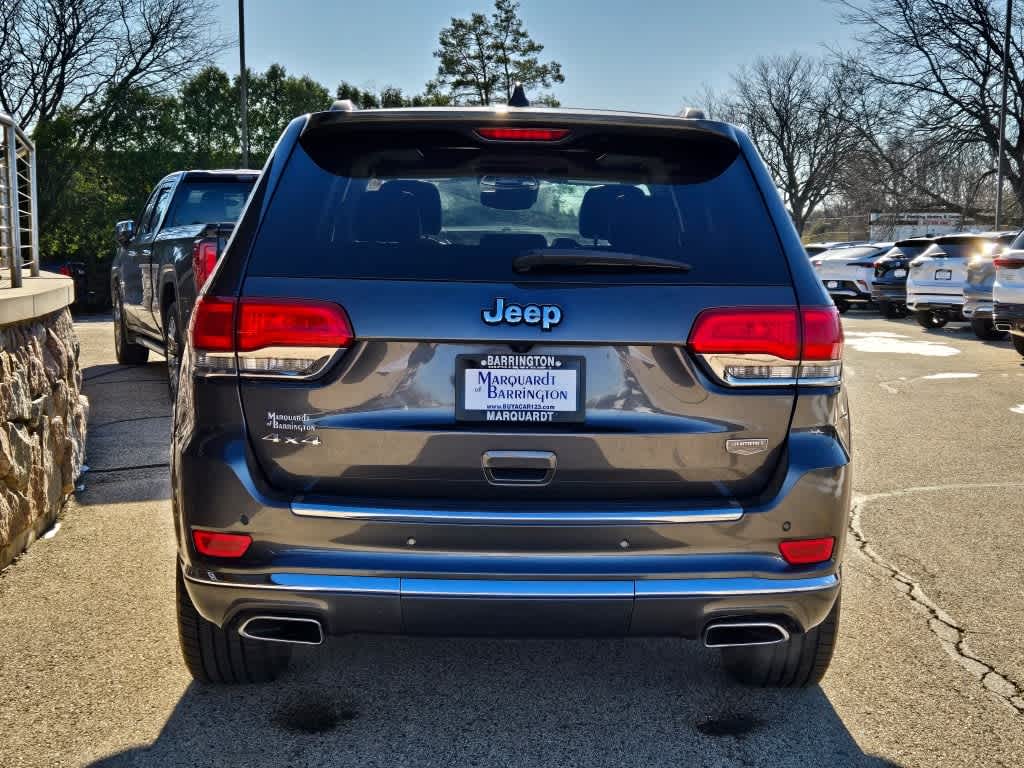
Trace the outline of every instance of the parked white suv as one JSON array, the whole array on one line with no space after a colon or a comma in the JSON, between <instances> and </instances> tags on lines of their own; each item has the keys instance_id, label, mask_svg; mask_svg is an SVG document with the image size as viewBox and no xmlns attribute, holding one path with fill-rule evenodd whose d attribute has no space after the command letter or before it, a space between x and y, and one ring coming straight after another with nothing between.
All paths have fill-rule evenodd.
<instances>
[{"instance_id":1,"label":"parked white suv","mask_svg":"<svg viewBox=\"0 0 1024 768\"><path fill-rule=\"evenodd\" d=\"M890 242L882 243L851 245L840 245L811 258L811 264L840 312L846 312L852 304L866 304L871 302L871 291L874 278L874 264L876 259L887 252L894 244Z\"/></svg>"},{"instance_id":2,"label":"parked white suv","mask_svg":"<svg viewBox=\"0 0 1024 768\"><path fill-rule=\"evenodd\" d=\"M967 263L973 259L990 257L994 251L1012 241L1014 233L958 233L938 237L931 246L911 262L907 283L907 306L923 328L941 328L949 322L964 322L964 287L967 276Z\"/></svg>"},{"instance_id":3,"label":"parked white suv","mask_svg":"<svg viewBox=\"0 0 1024 768\"><path fill-rule=\"evenodd\" d=\"M1024 231L1013 242L1006 251L994 260L995 270L995 278L993 288L994 307L993 316L995 327L1002 331L1009 331L1013 345L1017 352L1024 356Z\"/></svg>"}]
</instances>

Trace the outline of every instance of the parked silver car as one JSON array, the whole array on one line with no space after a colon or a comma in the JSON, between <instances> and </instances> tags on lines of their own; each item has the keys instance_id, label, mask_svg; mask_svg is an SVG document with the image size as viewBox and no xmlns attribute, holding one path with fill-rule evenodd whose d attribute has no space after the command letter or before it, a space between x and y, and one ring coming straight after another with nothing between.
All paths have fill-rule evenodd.
<instances>
[{"instance_id":1,"label":"parked silver car","mask_svg":"<svg viewBox=\"0 0 1024 768\"><path fill-rule=\"evenodd\" d=\"M993 300L993 320L996 330L1009 331L1014 348L1019 353L1024 356L1024 232L1022 232L1005 251L994 260Z\"/></svg>"},{"instance_id":2,"label":"parked silver car","mask_svg":"<svg viewBox=\"0 0 1024 768\"><path fill-rule=\"evenodd\" d=\"M887 252L893 246L893 242L851 245L840 245L811 258L811 264L841 313L846 312L853 304L867 304L871 302L876 259Z\"/></svg>"},{"instance_id":3,"label":"parked silver car","mask_svg":"<svg viewBox=\"0 0 1024 768\"><path fill-rule=\"evenodd\" d=\"M999 237L995 248L985 250L968 261L965 266L966 274L963 290L964 301L963 316L970 322L973 332L980 340L995 340L1005 338L1006 332L995 328L993 321L993 292L996 273L995 261L1009 245L1007 239L1014 236L1010 233L1003 233Z\"/></svg>"},{"instance_id":4,"label":"parked silver car","mask_svg":"<svg viewBox=\"0 0 1024 768\"><path fill-rule=\"evenodd\" d=\"M1015 233L959 233L941 236L924 252L911 262L907 283L907 306L923 328L941 328L949 322L961 322L965 319L964 310L964 286L967 279L967 263L976 258L992 258L993 251L1012 242Z\"/></svg>"}]
</instances>

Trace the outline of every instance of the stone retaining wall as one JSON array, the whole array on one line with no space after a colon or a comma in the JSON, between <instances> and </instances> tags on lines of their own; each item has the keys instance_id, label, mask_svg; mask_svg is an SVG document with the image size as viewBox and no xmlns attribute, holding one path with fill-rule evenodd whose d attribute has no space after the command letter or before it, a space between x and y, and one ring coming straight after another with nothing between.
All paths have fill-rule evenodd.
<instances>
[{"instance_id":1,"label":"stone retaining wall","mask_svg":"<svg viewBox=\"0 0 1024 768\"><path fill-rule=\"evenodd\" d=\"M43 316L0 327L0 569L6 566L54 522L68 494L72 492L84 461L88 400L81 392L82 376L78 363L79 343L67 308Z\"/></svg>"}]
</instances>

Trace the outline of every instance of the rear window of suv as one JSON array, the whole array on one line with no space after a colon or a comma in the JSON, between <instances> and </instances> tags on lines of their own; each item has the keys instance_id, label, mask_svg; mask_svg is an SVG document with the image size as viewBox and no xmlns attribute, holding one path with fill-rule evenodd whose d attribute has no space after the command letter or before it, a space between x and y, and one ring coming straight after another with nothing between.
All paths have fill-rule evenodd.
<instances>
[{"instance_id":1,"label":"rear window of suv","mask_svg":"<svg viewBox=\"0 0 1024 768\"><path fill-rule=\"evenodd\" d=\"M733 143L721 138L657 138L612 136L564 146L477 143L459 133L360 133L336 131L301 140L291 155L253 245L248 274L257 276L487 281L658 282L788 284L788 269L776 232L748 165ZM568 253L635 254L683 262L693 267L687 273L623 268L605 270L549 269L516 272L512 260L524 254Z\"/></svg>"}]
</instances>

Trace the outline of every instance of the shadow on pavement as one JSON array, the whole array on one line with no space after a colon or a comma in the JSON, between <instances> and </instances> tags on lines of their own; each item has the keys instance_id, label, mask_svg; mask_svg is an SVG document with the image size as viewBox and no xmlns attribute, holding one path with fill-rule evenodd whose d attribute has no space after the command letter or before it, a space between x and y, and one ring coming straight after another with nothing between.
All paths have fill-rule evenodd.
<instances>
[{"instance_id":1,"label":"shadow on pavement","mask_svg":"<svg viewBox=\"0 0 1024 768\"><path fill-rule=\"evenodd\" d=\"M896 764L862 753L820 687L795 691L755 690L732 685L719 669L716 656L693 643L674 640L518 640L407 638L356 636L331 640L325 650L297 653L290 671L275 685L221 688L190 684L154 743L93 762L93 768L211 765L226 766L495 766L892 766Z\"/></svg>"}]
</instances>

